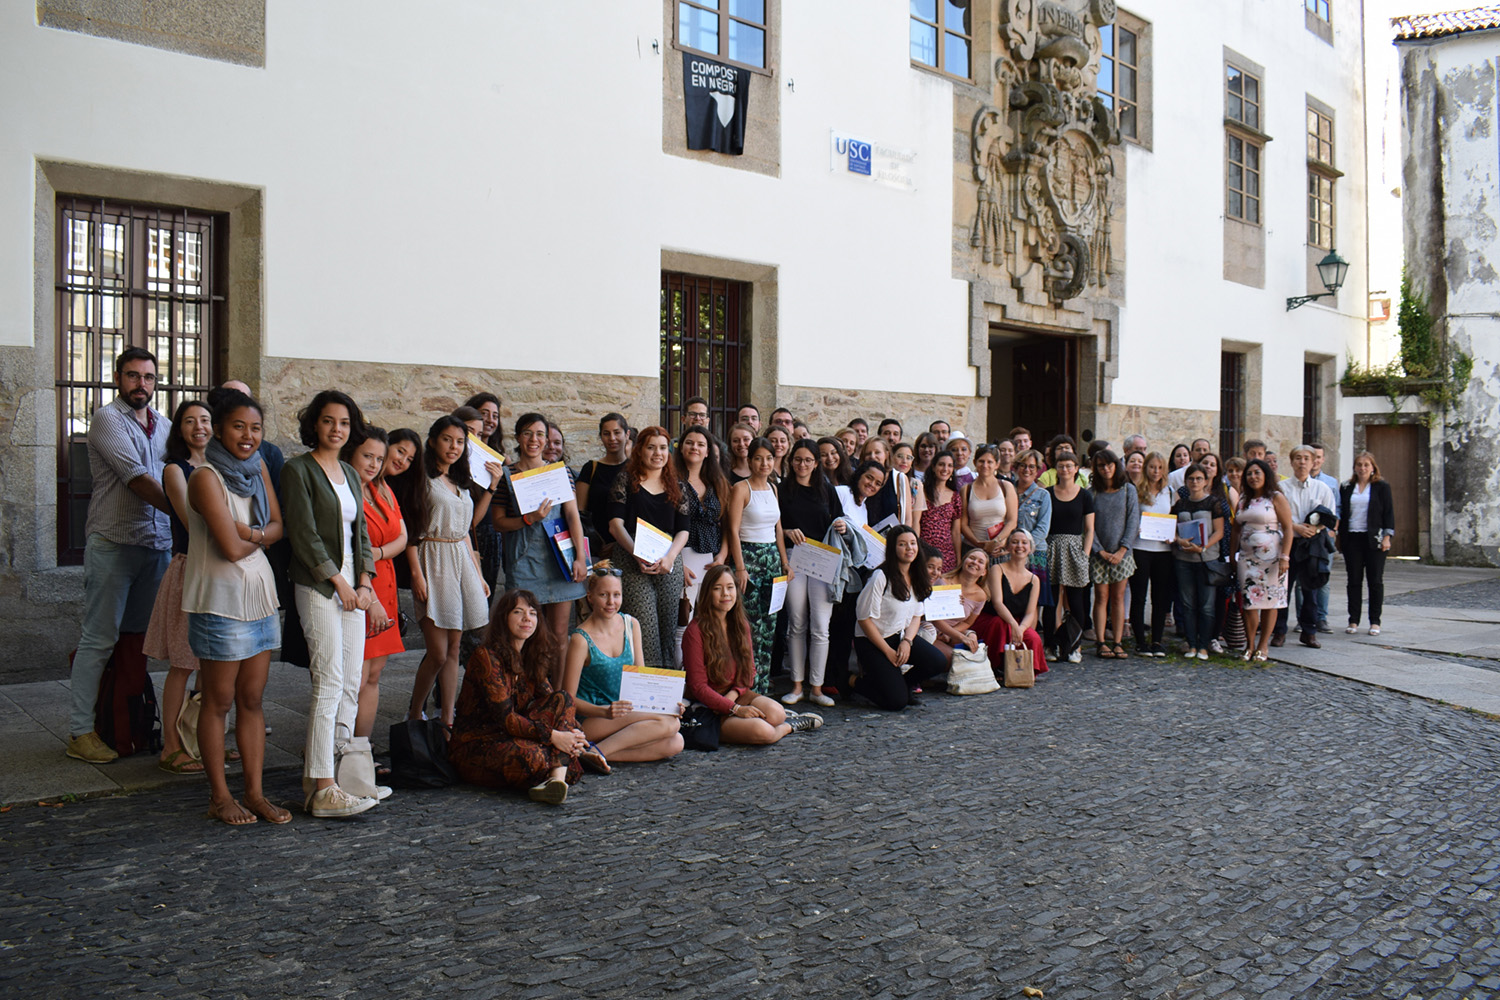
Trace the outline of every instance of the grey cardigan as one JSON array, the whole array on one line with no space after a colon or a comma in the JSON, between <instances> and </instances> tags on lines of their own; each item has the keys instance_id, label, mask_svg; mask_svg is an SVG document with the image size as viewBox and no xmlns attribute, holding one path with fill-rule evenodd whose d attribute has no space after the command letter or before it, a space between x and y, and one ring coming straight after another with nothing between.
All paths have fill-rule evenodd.
<instances>
[{"instance_id":1,"label":"grey cardigan","mask_svg":"<svg viewBox=\"0 0 1500 1000\"><path fill-rule=\"evenodd\" d=\"M1136 490L1129 484L1113 492L1093 491L1094 515L1094 536L1091 552L1096 553L1117 551L1122 547L1131 549L1139 531L1140 511Z\"/></svg>"}]
</instances>

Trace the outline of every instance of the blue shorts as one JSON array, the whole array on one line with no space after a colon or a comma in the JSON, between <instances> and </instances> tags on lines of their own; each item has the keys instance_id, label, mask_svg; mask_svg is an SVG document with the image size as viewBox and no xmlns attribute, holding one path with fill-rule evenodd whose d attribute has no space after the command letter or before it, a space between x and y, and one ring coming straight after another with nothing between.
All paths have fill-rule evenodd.
<instances>
[{"instance_id":1,"label":"blue shorts","mask_svg":"<svg viewBox=\"0 0 1500 1000\"><path fill-rule=\"evenodd\" d=\"M187 614L189 643L194 655L201 660L236 662L251 658L261 652L278 648L280 644L279 616L274 612L261 620L243 621L206 613L191 613Z\"/></svg>"}]
</instances>

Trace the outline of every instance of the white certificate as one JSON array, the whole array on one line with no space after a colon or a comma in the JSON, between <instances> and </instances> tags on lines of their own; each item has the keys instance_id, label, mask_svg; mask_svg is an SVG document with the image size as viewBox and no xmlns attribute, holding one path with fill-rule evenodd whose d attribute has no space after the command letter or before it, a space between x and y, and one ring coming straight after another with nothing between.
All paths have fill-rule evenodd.
<instances>
[{"instance_id":1,"label":"white certificate","mask_svg":"<svg viewBox=\"0 0 1500 1000\"><path fill-rule=\"evenodd\" d=\"M627 665L622 668L619 692L619 700L631 703L632 711L675 716L679 715L679 706L683 699L685 683L685 671L662 668Z\"/></svg>"},{"instance_id":2,"label":"white certificate","mask_svg":"<svg viewBox=\"0 0 1500 1000\"><path fill-rule=\"evenodd\" d=\"M932 595L923 604L923 615L929 621L961 619L966 617L961 600L961 587L957 585L933 586Z\"/></svg>"},{"instance_id":3,"label":"white certificate","mask_svg":"<svg viewBox=\"0 0 1500 1000\"><path fill-rule=\"evenodd\" d=\"M768 613L775 614L783 608L785 601L789 576L777 576L773 581L770 597Z\"/></svg>"},{"instance_id":4,"label":"white certificate","mask_svg":"<svg viewBox=\"0 0 1500 1000\"><path fill-rule=\"evenodd\" d=\"M1175 540L1177 520L1176 515L1146 512L1142 512L1140 522L1139 535L1142 540L1169 542Z\"/></svg>"},{"instance_id":5,"label":"white certificate","mask_svg":"<svg viewBox=\"0 0 1500 1000\"><path fill-rule=\"evenodd\" d=\"M835 583L842 558L841 550L817 541L809 539L792 547L789 560L793 572L830 585Z\"/></svg>"},{"instance_id":6,"label":"white certificate","mask_svg":"<svg viewBox=\"0 0 1500 1000\"><path fill-rule=\"evenodd\" d=\"M467 452L471 479L485 489L491 489L495 485L489 472L485 467L486 463L493 462L505 465L505 459L501 454L495 451L479 438L471 433L467 436L468 448Z\"/></svg>"},{"instance_id":7,"label":"white certificate","mask_svg":"<svg viewBox=\"0 0 1500 1000\"><path fill-rule=\"evenodd\" d=\"M871 527L878 532L883 532L899 524L896 514L893 513Z\"/></svg>"},{"instance_id":8,"label":"white certificate","mask_svg":"<svg viewBox=\"0 0 1500 1000\"><path fill-rule=\"evenodd\" d=\"M649 564L658 561L668 553L674 538L643 519L638 519L636 523L636 532L634 542L634 555L642 561Z\"/></svg>"},{"instance_id":9,"label":"white certificate","mask_svg":"<svg viewBox=\"0 0 1500 1000\"><path fill-rule=\"evenodd\" d=\"M538 510L544 501L550 499L555 509L565 502L574 500L575 496L566 467L561 461L523 472L512 471L510 478L518 508L523 515Z\"/></svg>"},{"instance_id":10,"label":"white certificate","mask_svg":"<svg viewBox=\"0 0 1500 1000\"><path fill-rule=\"evenodd\" d=\"M869 526L863 526L859 529L865 533L865 539L867 546L867 554L863 566L868 569L879 568L884 561L886 553L886 538Z\"/></svg>"}]
</instances>

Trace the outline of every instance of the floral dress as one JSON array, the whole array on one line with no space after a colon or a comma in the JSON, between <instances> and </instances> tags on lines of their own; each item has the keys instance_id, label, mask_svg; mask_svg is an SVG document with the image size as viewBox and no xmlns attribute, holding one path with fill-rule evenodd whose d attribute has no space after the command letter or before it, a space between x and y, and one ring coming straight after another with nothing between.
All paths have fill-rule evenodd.
<instances>
[{"instance_id":1,"label":"floral dress","mask_svg":"<svg viewBox=\"0 0 1500 1000\"><path fill-rule=\"evenodd\" d=\"M928 506L922 515L920 536L922 541L936 549L943 556L943 573L948 574L954 572L958 562L953 540L953 525L959 518L963 510L962 489L954 491L947 503Z\"/></svg>"},{"instance_id":2,"label":"floral dress","mask_svg":"<svg viewBox=\"0 0 1500 1000\"><path fill-rule=\"evenodd\" d=\"M1284 535L1272 501L1264 498L1255 498L1242 508L1237 517L1241 532L1241 542L1237 573L1237 579L1246 610L1283 609L1288 606L1287 575L1278 571Z\"/></svg>"},{"instance_id":3,"label":"floral dress","mask_svg":"<svg viewBox=\"0 0 1500 1000\"><path fill-rule=\"evenodd\" d=\"M577 729L573 698L565 691L554 691L546 680L537 686L528 676L511 674L499 665L488 648L481 646L470 659L458 697L453 733L448 746L449 759L463 782L487 787L525 789L543 782L554 767L567 766L566 782L576 784L582 773L578 760L556 749L551 742L551 731Z\"/></svg>"}]
</instances>

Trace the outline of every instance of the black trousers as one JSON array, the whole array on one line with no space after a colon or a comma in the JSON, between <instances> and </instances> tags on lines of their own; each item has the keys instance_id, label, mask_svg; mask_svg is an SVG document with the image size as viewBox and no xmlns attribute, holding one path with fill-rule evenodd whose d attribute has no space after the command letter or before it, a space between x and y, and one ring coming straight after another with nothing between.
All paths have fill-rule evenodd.
<instances>
[{"instance_id":1,"label":"black trousers","mask_svg":"<svg viewBox=\"0 0 1500 1000\"><path fill-rule=\"evenodd\" d=\"M1387 554L1377 545L1372 546L1370 532L1349 532L1346 537L1343 554L1348 574L1347 592L1348 606L1348 622L1357 626L1361 620L1362 583L1367 585L1369 593L1369 621L1372 626L1380 626L1383 601L1383 573Z\"/></svg>"},{"instance_id":2,"label":"black trousers","mask_svg":"<svg viewBox=\"0 0 1500 1000\"><path fill-rule=\"evenodd\" d=\"M1174 554L1170 551L1159 552L1136 549L1134 553L1137 568L1130 584L1130 617L1132 632L1138 649L1161 643L1167 614L1172 602L1174 574ZM1152 613L1149 640L1145 627L1144 614L1149 586Z\"/></svg>"},{"instance_id":3,"label":"black trousers","mask_svg":"<svg viewBox=\"0 0 1500 1000\"><path fill-rule=\"evenodd\" d=\"M854 690L883 710L900 711L908 705L912 688L948 671L948 664L942 653L920 636L912 640L908 659L909 667L905 674L889 660L884 651L864 635L854 636L853 645L862 671ZM895 649L903 637L898 633L884 638L887 644Z\"/></svg>"},{"instance_id":4,"label":"black trousers","mask_svg":"<svg viewBox=\"0 0 1500 1000\"><path fill-rule=\"evenodd\" d=\"M834 604L830 617L829 632L829 648L825 676L825 687L833 687L842 694L849 693L849 659L856 626L856 605L860 590L856 589L846 593L843 599ZM867 581L870 571L858 569L861 579Z\"/></svg>"}]
</instances>

